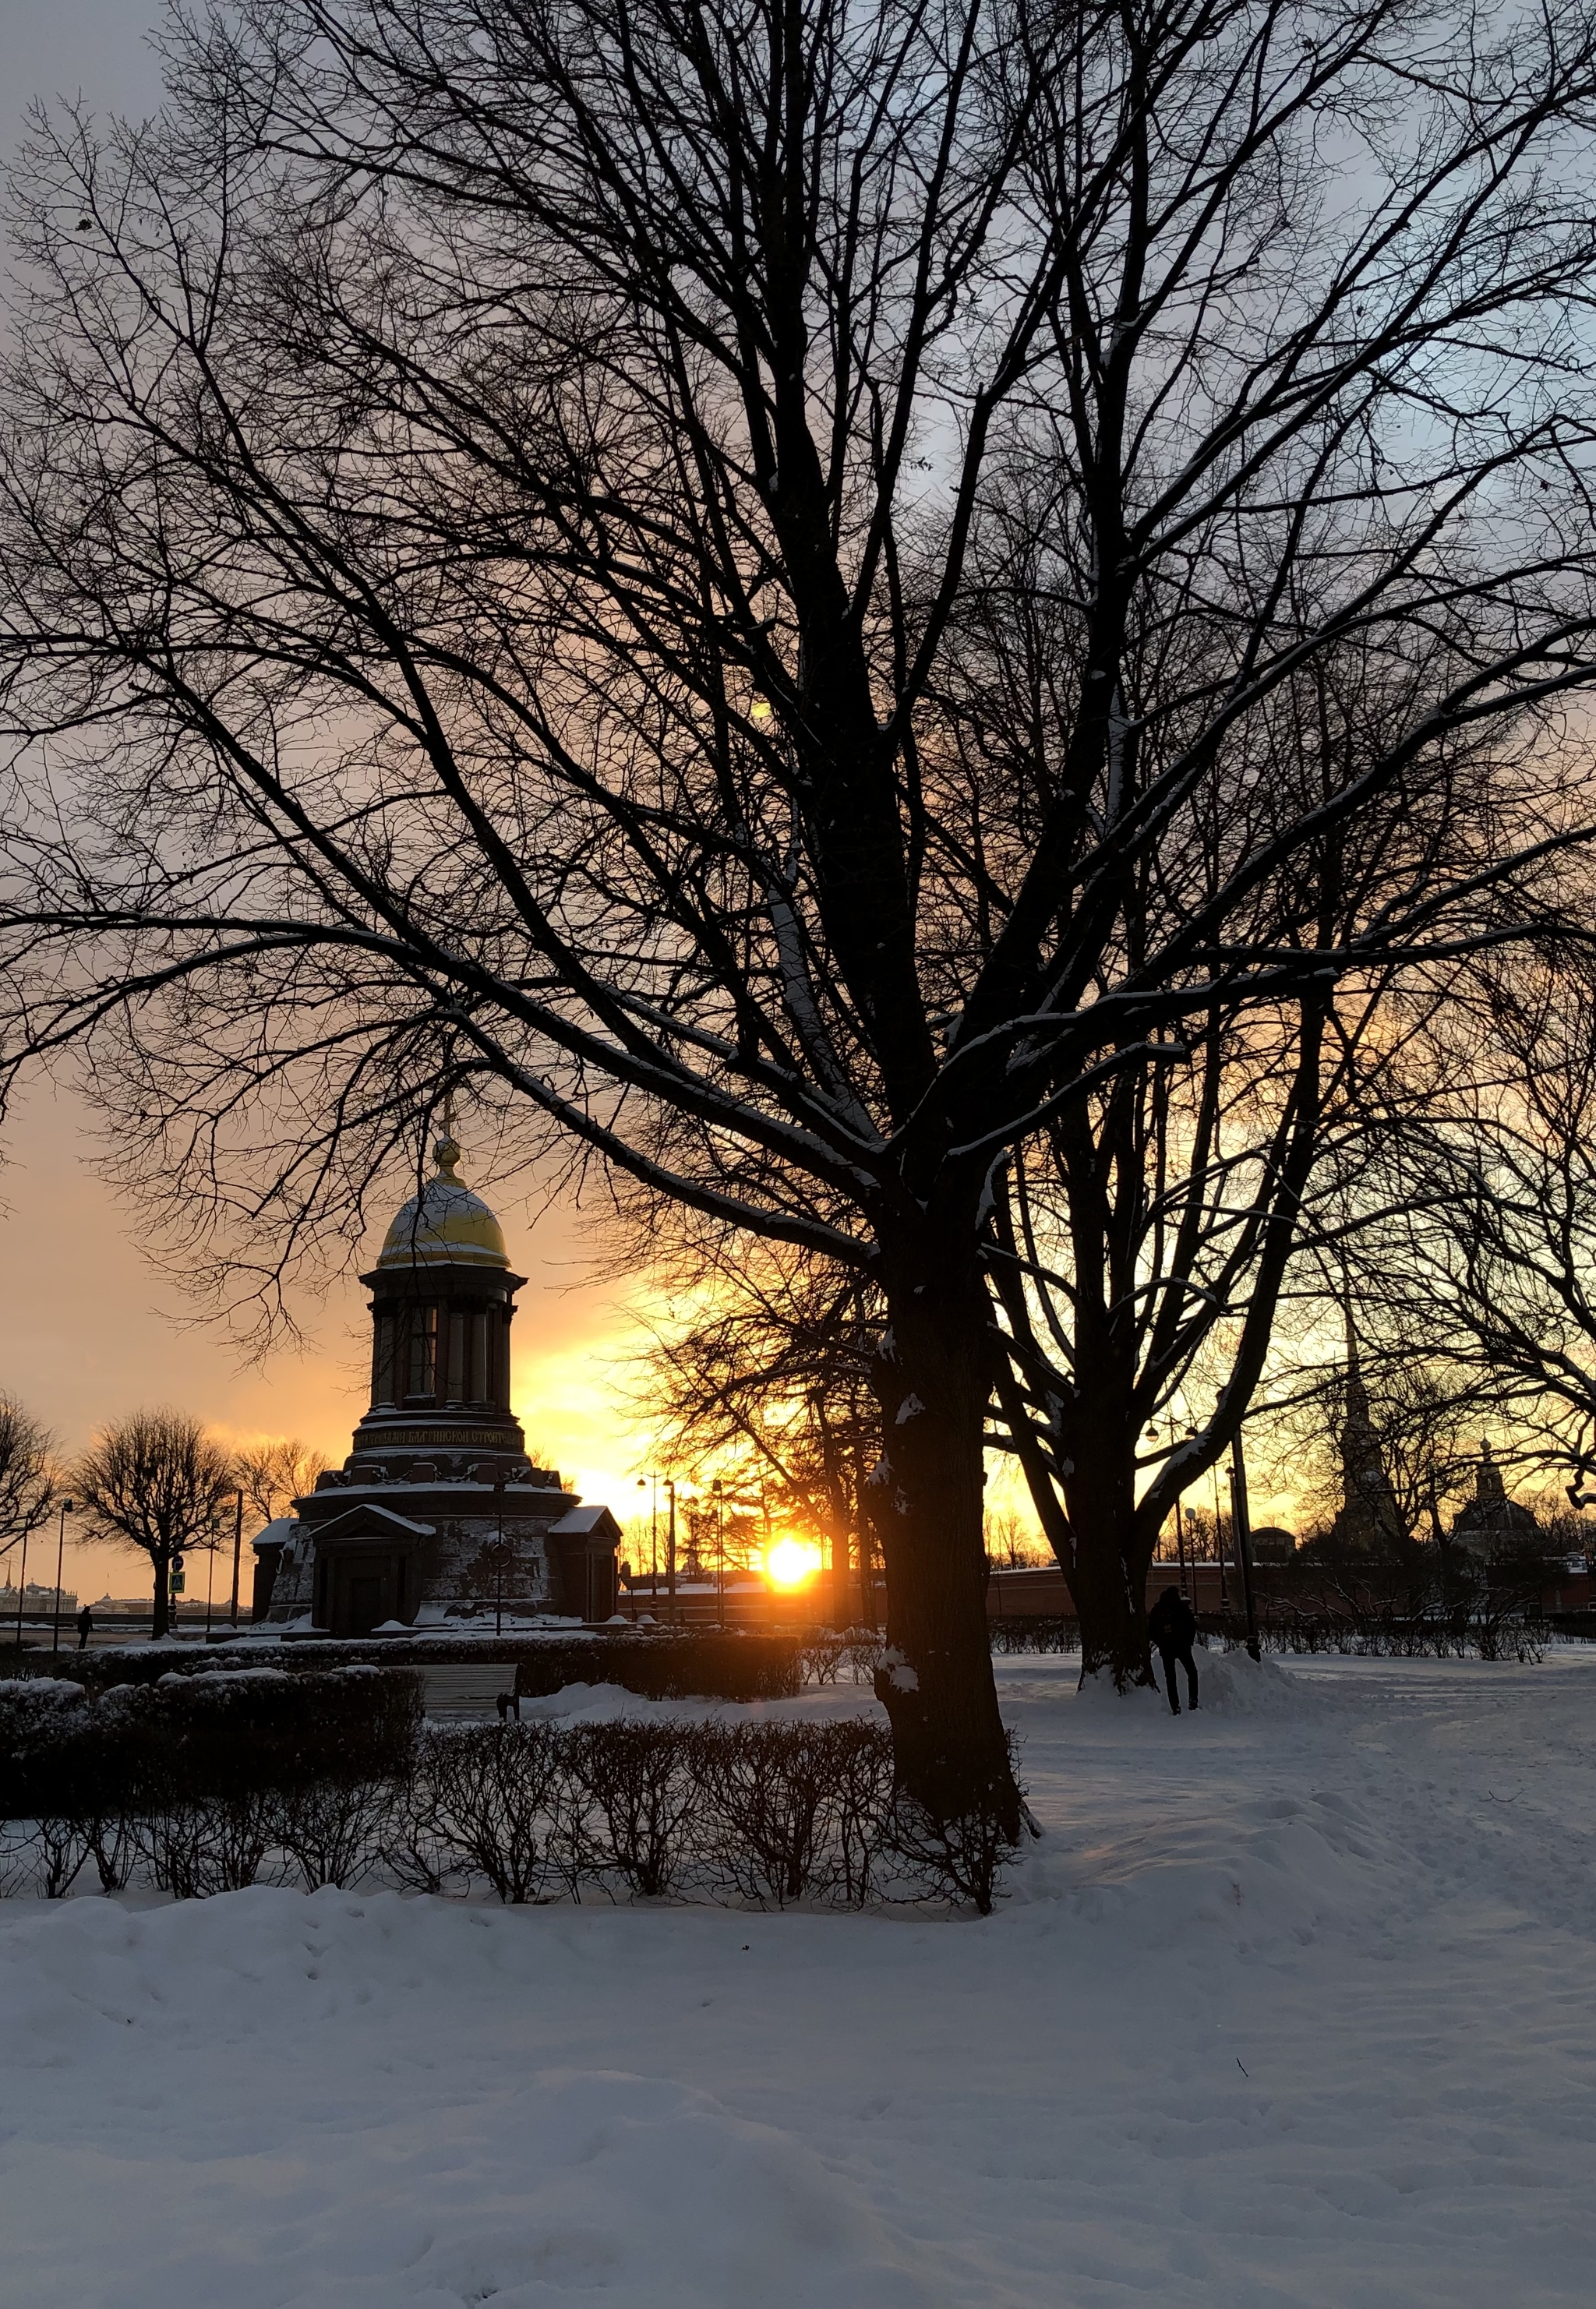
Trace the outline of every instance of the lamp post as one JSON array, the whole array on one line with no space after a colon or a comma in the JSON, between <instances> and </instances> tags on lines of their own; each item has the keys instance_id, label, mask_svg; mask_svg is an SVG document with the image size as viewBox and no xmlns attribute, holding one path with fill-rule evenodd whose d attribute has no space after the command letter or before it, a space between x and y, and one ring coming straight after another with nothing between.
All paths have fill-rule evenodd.
<instances>
[{"instance_id":1,"label":"lamp post","mask_svg":"<svg viewBox=\"0 0 1596 2309\"><path fill-rule=\"evenodd\" d=\"M669 1515L667 1547L668 1615L670 1625L677 1623L677 1495L675 1479L666 1478Z\"/></svg>"},{"instance_id":2,"label":"lamp post","mask_svg":"<svg viewBox=\"0 0 1596 2309\"><path fill-rule=\"evenodd\" d=\"M244 1492L241 1487L237 1491L236 1499L230 1609L230 1624L235 1630L238 1621L238 1607Z\"/></svg>"},{"instance_id":3,"label":"lamp post","mask_svg":"<svg viewBox=\"0 0 1596 2309\"><path fill-rule=\"evenodd\" d=\"M1233 1529L1235 1533L1243 1584L1247 1633L1246 1648L1255 1663L1261 1659L1251 1551L1250 1514L1241 1436L1238 1431L1233 1441L1230 1479Z\"/></svg>"},{"instance_id":4,"label":"lamp post","mask_svg":"<svg viewBox=\"0 0 1596 2309\"><path fill-rule=\"evenodd\" d=\"M1179 1587L1182 1601L1189 1601L1187 1578L1182 1488L1177 1494L1175 1508ZM1176 1423L1171 1415L1168 1422L1171 1453L1176 1449ZM1159 1439L1158 1421L1150 1421L1146 1432L1149 1439L1156 1442ZM1185 1440L1193 1441L1195 1438L1188 1433Z\"/></svg>"},{"instance_id":5,"label":"lamp post","mask_svg":"<svg viewBox=\"0 0 1596 2309\"><path fill-rule=\"evenodd\" d=\"M502 1470L497 1476L494 1486L496 1515L496 1637L502 1634L505 1544L504 1531L504 1518L505 1477Z\"/></svg>"},{"instance_id":6,"label":"lamp post","mask_svg":"<svg viewBox=\"0 0 1596 2309\"><path fill-rule=\"evenodd\" d=\"M651 1616L657 1616L659 1570L659 1486L660 1479L657 1471L650 1471L647 1474L637 1479L637 1489L650 1491L650 1558L649 1577ZM635 1617L635 1585L634 1590L634 1617Z\"/></svg>"},{"instance_id":7,"label":"lamp post","mask_svg":"<svg viewBox=\"0 0 1596 2309\"><path fill-rule=\"evenodd\" d=\"M718 1478L713 1481L712 1488L717 1519L717 1572L718 1621L722 1630L725 1626L725 1599L722 1481Z\"/></svg>"},{"instance_id":8,"label":"lamp post","mask_svg":"<svg viewBox=\"0 0 1596 2309\"><path fill-rule=\"evenodd\" d=\"M60 1501L58 1526L58 1544L52 1645L52 1653L59 1653L60 1616L61 1609L65 1520L67 1514L73 1511L73 1501L68 1497Z\"/></svg>"},{"instance_id":9,"label":"lamp post","mask_svg":"<svg viewBox=\"0 0 1596 2309\"><path fill-rule=\"evenodd\" d=\"M22 1538L21 1567L18 1573L16 1630L16 1646L20 1654L22 1644L23 1605L29 1533L28 1526L24 1525Z\"/></svg>"}]
</instances>

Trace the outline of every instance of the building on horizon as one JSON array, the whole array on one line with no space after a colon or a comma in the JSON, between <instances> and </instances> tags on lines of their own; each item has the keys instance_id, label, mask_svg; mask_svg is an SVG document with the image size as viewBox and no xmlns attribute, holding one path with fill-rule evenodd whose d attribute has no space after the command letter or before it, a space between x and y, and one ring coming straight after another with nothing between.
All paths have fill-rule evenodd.
<instances>
[{"instance_id":1,"label":"building on horizon","mask_svg":"<svg viewBox=\"0 0 1596 2309\"><path fill-rule=\"evenodd\" d=\"M1453 1543L1480 1557L1535 1551L1542 1542L1540 1527L1532 1512L1507 1496L1501 1470L1494 1458L1488 1440L1482 1439L1481 1457L1477 1467L1474 1494L1454 1518L1450 1536Z\"/></svg>"},{"instance_id":2,"label":"building on horizon","mask_svg":"<svg viewBox=\"0 0 1596 2309\"><path fill-rule=\"evenodd\" d=\"M374 1268L360 1278L372 1294L373 1350L370 1400L342 1467L319 1475L315 1490L256 1536L254 1619L299 1632L353 1636L544 1614L600 1621L615 1613L619 1526L606 1506L585 1506L554 1470L533 1467L511 1404L511 1330L522 1277L513 1273L497 1217L457 1176L461 1148L448 1137L436 1144L436 1174L396 1214Z\"/></svg>"},{"instance_id":3,"label":"building on horizon","mask_svg":"<svg viewBox=\"0 0 1596 2309\"><path fill-rule=\"evenodd\" d=\"M1387 1468L1361 1370L1358 1342L1350 1307L1347 1311L1347 1357L1343 1415L1339 1441L1342 1480L1342 1505L1331 1526L1327 1540L1333 1550L1381 1557L1411 1544L1411 1531L1400 1506Z\"/></svg>"}]
</instances>

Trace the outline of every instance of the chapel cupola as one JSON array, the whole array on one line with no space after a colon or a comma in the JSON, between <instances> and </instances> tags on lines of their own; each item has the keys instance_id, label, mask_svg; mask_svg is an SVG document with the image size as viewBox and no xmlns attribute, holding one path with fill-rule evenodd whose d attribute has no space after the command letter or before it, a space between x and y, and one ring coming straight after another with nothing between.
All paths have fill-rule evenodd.
<instances>
[{"instance_id":1,"label":"chapel cupola","mask_svg":"<svg viewBox=\"0 0 1596 2309\"><path fill-rule=\"evenodd\" d=\"M501 1227L492 1210L457 1175L462 1151L448 1135L434 1146L435 1174L395 1215L374 1268L361 1278L372 1293L373 1339L370 1405L355 1433L349 1474L355 1482L463 1478L514 1480L525 1462L524 1438L512 1410L510 1341L515 1293L526 1279L511 1272Z\"/></svg>"}]
</instances>

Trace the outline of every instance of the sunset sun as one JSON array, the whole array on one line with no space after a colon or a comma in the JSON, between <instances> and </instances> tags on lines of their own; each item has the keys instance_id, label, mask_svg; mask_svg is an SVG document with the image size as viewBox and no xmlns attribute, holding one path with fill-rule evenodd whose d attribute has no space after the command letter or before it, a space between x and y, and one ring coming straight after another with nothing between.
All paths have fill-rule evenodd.
<instances>
[{"instance_id":1,"label":"sunset sun","mask_svg":"<svg viewBox=\"0 0 1596 2309\"><path fill-rule=\"evenodd\" d=\"M766 1575L773 1585L781 1588L794 1588L802 1585L822 1568L821 1550L815 1544L793 1538L785 1538L773 1543L766 1551L763 1562Z\"/></svg>"}]
</instances>

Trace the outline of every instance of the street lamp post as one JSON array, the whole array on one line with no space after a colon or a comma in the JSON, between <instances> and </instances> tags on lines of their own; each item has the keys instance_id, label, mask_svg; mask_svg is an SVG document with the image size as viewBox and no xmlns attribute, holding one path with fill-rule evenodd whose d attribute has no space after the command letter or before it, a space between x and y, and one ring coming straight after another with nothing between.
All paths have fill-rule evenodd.
<instances>
[{"instance_id":1,"label":"street lamp post","mask_svg":"<svg viewBox=\"0 0 1596 2309\"><path fill-rule=\"evenodd\" d=\"M495 1482L495 1493L496 1518L496 1637L502 1634L505 1549L504 1526L505 1492L505 1476L501 1472Z\"/></svg>"},{"instance_id":2,"label":"street lamp post","mask_svg":"<svg viewBox=\"0 0 1596 2309\"><path fill-rule=\"evenodd\" d=\"M60 1501L58 1526L58 1544L52 1647L52 1653L59 1653L60 1614L61 1609L65 1520L67 1514L73 1511L73 1501L68 1497Z\"/></svg>"},{"instance_id":3,"label":"street lamp post","mask_svg":"<svg viewBox=\"0 0 1596 2309\"><path fill-rule=\"evenodd\" d=\"M675 1626L677 1616L677 1492L674 1479L666 1478L669 1514L667 1549L668 1616L670 1624Z\"/></svg>"},{"instance_id":4,"label":"street lamp post","mask_svg":"<svg viewBox=\"0 0 1596 2309\"><path fill-rule=\"evenodd\" d=\"M16 1646L20 1654L22 1644L23 1604L25 1593L29 1526L24 1525L22 1538L21 1567L18 1573L16 1630Z\"/></svg>"},{"instance_id":5,"label":"street lamp post","mask_svg":"<svg viewBox=\"0 0 1596 2309\"><path fill-rule=\"evenodd\" d=\"M1183 1490L1177 1494L1175 1508L1179 1587L1182 1601L1189 1601L1187 1578L1183 1496ZM1176 1449L1176 1423L1172 1415L1168 1422L1171 1452ZM1147 1430L1149 1439L1157 1441L1159 1438L1158 1422L1151 1421ZM1189 1434L1185 1440L1189 1441L1195 1439Z\"/></svg>"},{"instance_id":6,"label":"street lamp post","mask_svg":"<svg viewBox=\"0 0 1596 2309\"><path fill-rule=\"evenodd\" d=\"M1222 1532L1220 1488L1218 1466L1216 1462L1213 1471L1215 1551L1219 1571L1219 1608L1221 1623L1228 1614L1228 1598L1225 1559Z\"/></svg>"},{"instance_id":7,"label":"street lamp post","mask_svg":"<svg viewBox=\"0 0 1596 2309\"><path fill-rule=\"evenodd\" d=\"M725 1598L722 1481L717 1477L712 1486L717 1518L717 1585L719 1625L723 1630L725 1626Z\"/></svg>"},{"instance_id":8,"label":"street lamp post","mask_svg":"<svg viewBox=\"0 0 1596 2309\"><path fill-rule=\"evenodd\" d=\"M1242 1443L1239 1431L1233 1440L1230 1480L1233 1523L1242 1578L1247 1632L1247 1650L1255 1662L1261 1659L1251 1549L1250 1515Z\"/></svg>"},{"instance_id":9,"label":"street lamp post","mask_svg":"<svg viewBox=\"0 0 1596 2309\"><path fill-rule=\"evenodd\" d=\"M238 1621L238 1610L242 1528L244 1504L244 1492L240 1487L236 1493L235 1521L230 1608L230 1623L235 1630Z\"/></svg>"}]
</instances>

